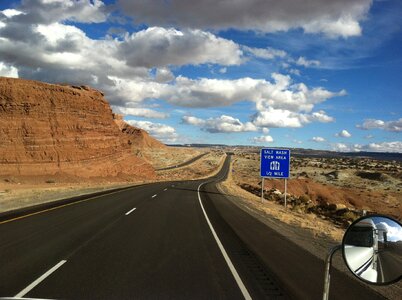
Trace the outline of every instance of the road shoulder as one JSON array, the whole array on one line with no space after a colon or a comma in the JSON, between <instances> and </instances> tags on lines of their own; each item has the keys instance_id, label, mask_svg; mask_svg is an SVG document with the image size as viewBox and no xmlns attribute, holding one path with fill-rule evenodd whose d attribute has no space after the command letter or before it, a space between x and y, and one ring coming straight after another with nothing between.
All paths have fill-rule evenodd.
<instances>
[{"instance_id":1,"label":"road shoulder","mask_svg":"<svg viewBox=\"0 0 402 300\"><path fill-rule=\"evenodd\" d=\"M324 261L329 249L336 245L341 243L341 239L344 231L333 227L333 224L324 220L320 220L316 215L303 215L288 211L274 203L266 201L262 204L261 199L250 193L243 190L232 182L230 168L228 177L223 181L216 184L218 190L231 202L241 209L267 226L296 244L321 260L324 270ZM389 299L399 299L402 292L402 282L388 286L378 286L364 285ZM333 265L337 270L356 280L348 270L343 261L340 251L334 256ZM313 227L314 223L317 226Z\"/></svg>"}]
</instances>

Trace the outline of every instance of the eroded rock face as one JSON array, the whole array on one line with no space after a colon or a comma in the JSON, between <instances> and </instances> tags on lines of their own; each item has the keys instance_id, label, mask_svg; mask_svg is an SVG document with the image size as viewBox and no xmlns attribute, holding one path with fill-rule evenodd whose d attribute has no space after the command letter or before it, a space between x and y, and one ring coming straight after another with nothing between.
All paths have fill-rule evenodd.
<instances>
[{"instance_id":1,"label":"eroded rock face","mask_svg":"<svg viewBox=\"0 0 402 300\"><path fill-rule=\"evenodd\" d=\"M16 79L0 77L0 175L38 175L63 173L85 177L98 177L115 176L119 174L129 174L139 178L151 178L155 175L153 168L143 160L132 155L130 146L127 139L115 123L111 109L101 92L86 86L65 86L20 79Z\"/></svg>"},{"instance_id":2,"label":"eroded rock face","mask_svg":"<svg viewBox=\"0 0 402 300\"><path fill-rule=\"evenodd\" d=\"M149 135L146 131L139 128L134 127L127 123L123 120L123 116L118 114L113 114L115 122L119 128L126 136L130 144L135 148L141 148L139 149L148 148L166 148L167 146Z\"/></svg>"}]
</instances>

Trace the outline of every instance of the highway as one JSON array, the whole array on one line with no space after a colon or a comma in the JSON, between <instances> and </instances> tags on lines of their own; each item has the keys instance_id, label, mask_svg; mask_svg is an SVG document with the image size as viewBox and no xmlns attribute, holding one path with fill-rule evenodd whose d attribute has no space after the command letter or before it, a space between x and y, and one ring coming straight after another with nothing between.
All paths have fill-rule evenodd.
<instances>
[{"instance_id":1,"label":"highway","mask_svg":"<svg viewBox=\"0 0 402 300\"><path fill-rule=\"evenodd\" d=\"M324 263L268 227L239 208L217 190L216 182L224 178L228 172L230 160L228 156L221 171L215 176L207 180L154 183L111 193L14 220L0 221L0 297L55 299L320 299L322 295ZM385 299L355 279L334 270L332 273L330 299Z\"/></svg>"},{"instance_id":2,"label":"highway","mask_svg":"<svg viewBox=\"0 0 402 300\"><path fill-rule=\"evenodd\" d=\"M380 271L381 276L379 278L380 282L390 282L402 277L402 264L400 256L401 250L399 249L384 249L378 252L378 268Z\"/></svg>"}]
</instances>

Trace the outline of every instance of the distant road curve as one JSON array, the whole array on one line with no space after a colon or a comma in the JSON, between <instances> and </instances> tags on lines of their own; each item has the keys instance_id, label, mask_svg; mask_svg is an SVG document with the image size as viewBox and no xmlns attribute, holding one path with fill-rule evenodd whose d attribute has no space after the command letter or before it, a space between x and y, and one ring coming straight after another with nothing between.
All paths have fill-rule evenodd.
<instances>
[{"instance_id":1,"label":"distant road curve","mask_svg":"<svg viewBox=\"0 0 402 300\"><path fill-rule=\"evenodd\" d=\"M206 152L191 159L183 163L171 166L158 169L156 169L156 171L160 171L173 169L178 168L189 165L206 155L210 153L211 152Z\"/></svg>"}]
</instances>

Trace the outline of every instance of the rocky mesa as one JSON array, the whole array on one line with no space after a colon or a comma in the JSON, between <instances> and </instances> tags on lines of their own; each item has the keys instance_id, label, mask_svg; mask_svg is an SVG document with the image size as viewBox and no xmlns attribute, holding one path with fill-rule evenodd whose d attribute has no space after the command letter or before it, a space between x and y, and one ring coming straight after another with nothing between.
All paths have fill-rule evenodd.
<instances>
[{"instance_id":1,"label":"rocky mesa","mask_svg":"<svg viewBox=\"0 0 402 300\"><path fill-rule=\"evenodd\" d=\"M63 174L82 177L106 177L123 175L133 180L153 179L155 175L153 167L142 159L132 154L132 147L141 130L130 126L128 132L124 128L124 122L121 118L116 124L116 119L108 103L101 92L86 86L72 86L51 84L28 80L0 77L0 176L31 176ZM149 138L154 144L164 145Z\"/></svg>"}]
</instances>

